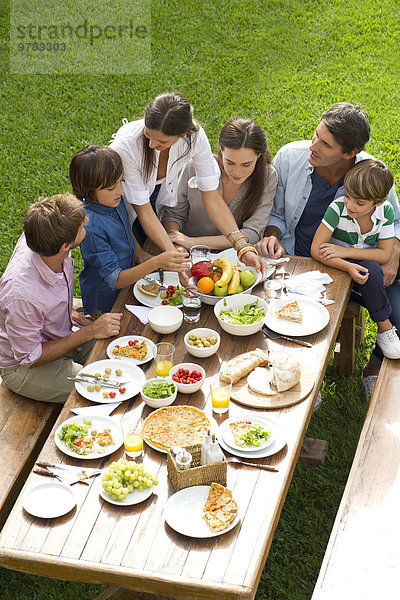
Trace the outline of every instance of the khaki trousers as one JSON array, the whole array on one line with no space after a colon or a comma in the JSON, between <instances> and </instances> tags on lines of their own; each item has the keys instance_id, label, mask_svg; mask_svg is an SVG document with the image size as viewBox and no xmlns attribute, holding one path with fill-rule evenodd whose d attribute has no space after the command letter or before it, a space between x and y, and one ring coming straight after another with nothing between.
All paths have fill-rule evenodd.
<instances>
[{"instance_id":1,"label":"khaki trousers","mask_svg":"<svg viewBox=\"0 0 400 600\"><path fill-rule=\"evenodd\" d=\"M21 366L11 369L6 369L0 368L0 376L8 387L14 392L23 396L36 400L64 404L73 388L74 383L66 378L76 376L86 361L95 341L93 340L83 345L80 350L74 350L65 356L46 364L28 369Z\"/></svg>"}]
</instances>

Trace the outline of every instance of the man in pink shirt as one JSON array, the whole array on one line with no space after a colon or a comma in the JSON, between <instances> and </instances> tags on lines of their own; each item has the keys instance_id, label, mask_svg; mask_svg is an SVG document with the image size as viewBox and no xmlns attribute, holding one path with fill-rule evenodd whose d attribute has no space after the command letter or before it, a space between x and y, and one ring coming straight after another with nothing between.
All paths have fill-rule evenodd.
<instances>
[{"instance_id":1,"label":"man in pink shirt","mask_svg":"<svg viewBox=\"0 0 400 600\"><path fill-rule=\"evenodd\" d=\"M84 363L95 340L119 335L121 314L108 312L95 321L84 318L72 309L74 280L73 265L70 250L78 246L85 236L85 226L88 220L81 202L68 193L44 199L30 206L24 215L24 229L4 274L0 280L0 375L7 386L15 392L36 400L64 403L74 384L66 378L76 376ZM73 332L73 325L79 328Z\"/></svg>"}]
</instances>

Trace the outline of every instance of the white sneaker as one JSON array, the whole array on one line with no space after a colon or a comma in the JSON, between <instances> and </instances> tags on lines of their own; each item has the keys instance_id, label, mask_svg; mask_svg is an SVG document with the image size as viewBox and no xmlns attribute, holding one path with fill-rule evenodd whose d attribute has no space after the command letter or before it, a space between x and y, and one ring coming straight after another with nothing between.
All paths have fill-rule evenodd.
<instances>
[{"instance_id":1,"label":"white sneaker","mask_svg":"<svg viewBox=\"0 0 400 600\"><path fill-rule=\"evenodd\" d=\"M380 348L385 356L390 359L400 359L400 340L396 332L396 327L391 327L393 328L382 333L377 333L377 343Z\"/></svg>"}]
</instances>

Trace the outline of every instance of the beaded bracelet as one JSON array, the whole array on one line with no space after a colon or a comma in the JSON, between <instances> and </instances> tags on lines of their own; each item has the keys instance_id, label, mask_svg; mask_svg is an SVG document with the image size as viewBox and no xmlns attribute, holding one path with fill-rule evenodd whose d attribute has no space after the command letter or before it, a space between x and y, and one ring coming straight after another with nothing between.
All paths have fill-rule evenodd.
<instances>
[{"instance_id":1,"label":"beaded bracelet","mask_svg":"<svg viewBox=\"0 0 400 600\"><path fill-rule=\"evenodd\" d=\"M245 244L242 245L248 245L248 242L245 236L243 235L241 235L232 242L233 246L237 251L239 249L237 248L236 247L237 243L242 239L246 240L245 241Z\"/></svg>"},{"instance_id":2,"label":"beaded bracelet","mask_svg":"<svg viewBox=\"0 0 400 600\"><path fill-rule=\"evenodd\" d=\"M244 254L247 252L253 252L257 255L258 255L258 251L257 250L254 246L250 245L246 245L239 249L238 254L239 261L243 255Z\"/></svg>"},{"instance_id":3,"label":"beaded bracelet","mask_svg":"<svg viewBox=\"0 0 400 600\"><path fill-rule=\"evenodd\" d=\"M236 231L233 231L227 234L225 237L229 239L229 237L235 234L240 233L240 231L238 230L234 230Z\"/></svg>"}]
</instances>

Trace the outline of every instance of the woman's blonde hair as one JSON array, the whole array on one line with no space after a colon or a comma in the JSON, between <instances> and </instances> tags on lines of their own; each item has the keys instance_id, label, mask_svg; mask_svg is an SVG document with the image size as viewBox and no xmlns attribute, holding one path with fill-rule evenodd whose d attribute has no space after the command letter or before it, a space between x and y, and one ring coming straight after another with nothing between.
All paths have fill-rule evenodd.
<instances>
[{"instance_id":1,"label":"woman's blonde hair","mask_svg":"<svg viewBox=\"0 0 400 600\"><path fill-rule=\"evenodd\" d=\"M350 197L356 199L373 201L375 205L379 203L387 196L394 182L393 172L382 161L374 159L366 159L355 164L347 173L344 179L344 186L345 194Z\"/></svg>"},{"instance_id":2,"label":"woman's blonde hair","mask_svg":"<svg viewBox=\"0 0 400 600\"><path fill-rule=\"evenodd\" d=\"M24 214L24 231L28 247L34 252L42 256L48 257L56 255L64 244L72 244L76 239L79 229L84 221L86 216L82 203L70 193L66 193L47 198L41 199L28 207Z\"/></svg>"}]
</instances>

